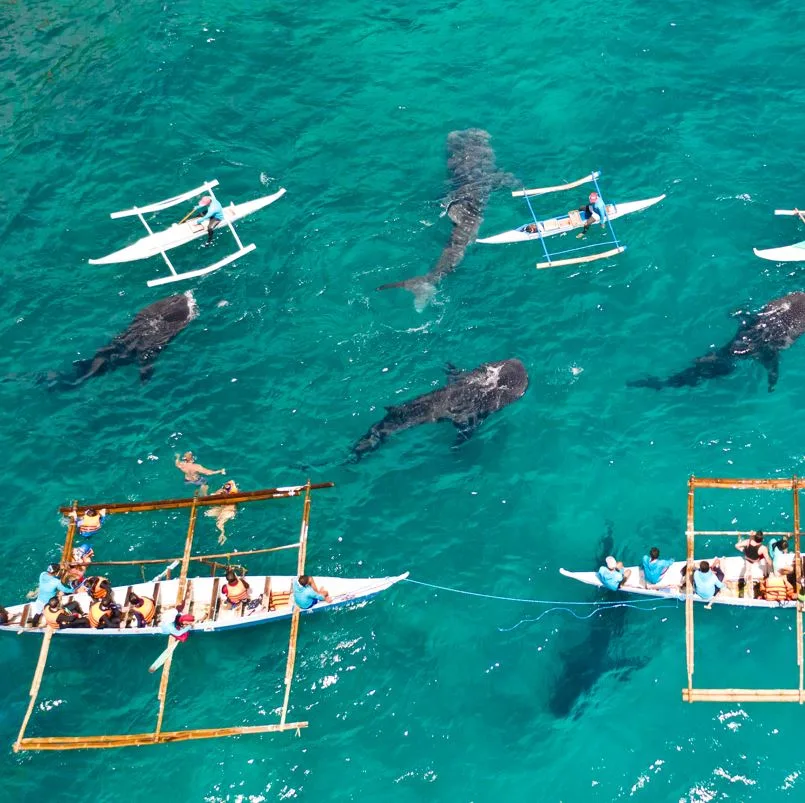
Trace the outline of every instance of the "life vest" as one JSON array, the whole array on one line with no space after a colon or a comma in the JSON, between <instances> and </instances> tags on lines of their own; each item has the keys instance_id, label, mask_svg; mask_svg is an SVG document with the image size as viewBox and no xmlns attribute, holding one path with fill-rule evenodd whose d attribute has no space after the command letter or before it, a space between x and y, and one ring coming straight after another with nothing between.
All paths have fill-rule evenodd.
<instances>
[{"instance_id":1,"label":"life vest","mask_svg":"<svg viewBox=\"0 0 805 803\"><path fill-rule=\"evenodd\" d=\"M61 606L54 611L49 605L44 608L44 618L47 626L56 629L60 627L58 619L61 614L65 612Z\"/></svg>"},{"instance_id":2,"label":"life vest","mask_svg":"<svg viewBox=\"0 0 805 803\"><path fill-rule=\"evenodd\" d=\"M85 514L82 518L79 527L79 531L82 533L93 532L98 531L101 527L101 516L97 514L93 516L89 516Z\"/></svg>"},{"instance_id":3,"label":"life vest","mask_svg":"<svg viewBox=\"0 0 805 803\"><path fill-rule=\"evenodd\" d=\"M104 618L108 617L111 609L102 610L100 600L91 604L88 614L88 618L91 628L98 628L99 625Z\"/></svg>"},{"instance_id":4,"label":"life vest","mask_svg":"<svg viewBox=\"0 0 805 803\"><path fill-rule=\"evenodd\" d=\"M232 603L238 603L248 599L249 593L247 588L241 578L238 578L234 586L228 583L225 587L225 593L228 599Z\"/></svg>"},{"instance_id":5,"label":"life vest","mask_svg":"<svg viewBox=\"0 0 805 803\"><path fill-rule=\"evenodd\" d=\"M765 588L765 593L764 598L768 601L784 601L792 596L788 590L786 581L783 577L771 575L766 579Z\"/></svg>"},{"instance_id":6,"label":"life vest","mask_svg":"<svg viewBox=\"0 0 805 803\"><path fill-rule=\"evenodd\" d=\"M147 597L142 597L140 605L133 605L131 610L138 612L143 618L146 624L150 624L153 621L156 609L154 600Z\"/></svg>"},{"instance_id":7,"label":"life vest","mask_svg":"<svg viewBox=\"0 0 805 803\"><path fill-rule=\"evenodd\" d=\"M95 600L103 600L108 594L107 588L102 587L102 583L108 583L108 579L104 577L94 577L90 583L88 588L88 592L91 598Z\"/></svg>"}]
</instances>

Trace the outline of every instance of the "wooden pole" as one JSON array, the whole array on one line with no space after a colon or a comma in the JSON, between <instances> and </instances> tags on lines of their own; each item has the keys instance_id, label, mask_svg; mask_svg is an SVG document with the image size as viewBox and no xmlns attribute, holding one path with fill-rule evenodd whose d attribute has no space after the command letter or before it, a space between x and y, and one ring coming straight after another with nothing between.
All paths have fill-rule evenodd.
<instances>
[{"instance_id":1,"label":"wooden pole","mask_svg":"<svg viewBox=\"0 0 805 803\"><path fill-rule=\"evenodd\" d=\"M66 563L72 560L72 554L74 535L76 530L77 522L76 518L71 517L70 516L65 540L62 552L61 562ZM74 501L72 511L77 512L76 504L78 502Z\"/></svg>"},{"instance_id":2,"label":"wooden pole","mask_svg":"<svg viewBox=\"0 0 805 803\"><path fill-rule=\"evenodd\" d=\"M686 583L686 647L688 683L687 690L690 695L693 689L694 657L693 585L694 557L694 504L695 478L691 476L689 484L687 511L687 560Z\"/></svg>"},{"instance_id":3,"label":"wooden pole","mask_svg":"<svg viewBox=\"0 0 805 803\"><path fill-rule=\"evenodd\" d=\"M792 490L794 484L792 479L743 479L721 478L692 478L695 489L704 488L751 489L766 490Z\"/></svg>"},{"instance_id":4,"label":"wooden pole","mask_svg":"<svg viewBox=\"0 0 805 803\"><path fill-rule=\"evenodd\" d=\"M14 752L19 752L24 735L26 729L33 711L39 691L46 664L51 639L54 632L53 628L47 626L43 639L37 664L29 694L30 698L28 707L17 738L13 746Z\"/></svg>"},{"instance_id":5,"label":"wooden pole","mask_svg":"<svg viewBox=\"0 0 805 803\"><path fill-rule=\"evenodd\" d=\"M299 542L288 544L275 547L235 552L220 553L189 557L190 562L198 561L202 562L213 559L220 558L239 558L244 556L268 553L272 552L299 548ZM175 558L157 559L128 560L122 561L93 561L91 566L115 566L138 565L152 565L179 562L184 558L176 556Z\"/></svg>"},{"instance_id":6,"label":"wooden pole","mask_svg":"<svg viewBox=\"0 0 805 803\"><path fill-rule=\"evenodd\" d=\"M799 493L799 482L796 475L793 480L793 516L795 560L794 564L795 582L795 589L798 595L801 571L800 554L800 516ZM799 704L805 703L805 689L803 685L805 663L803 659L803 604L797 600L796 613L797 661L799 672Z\"/></svg>"},{"instance_id":7,"label":"wooden pole","mask_svg":"<svg viewBox=\"0 0 805 803\"><path fill-rule=\"evenodd\" d=\"M108 515L124 513L174 509L190 508L194 506L220 506L223 498L219 495L206 495L208 496L127 503L95 503L78 505L79 509L91 508L96 509L105 508ZM308 483L304 485L292 486L235 493L226 497L226 504L237 504L279 498L289 498L297 496L303 491L309 489L314 490L333 487L335 483L329 482L313 484ZM66 514L71 511L73 507L60 507L59 512Z\"/></svg>"},{"instance_id":8,"label":"wooden pole","mask_svg":"<svg viewBox=\"0 0 805 803\"><path fill-rule=\"evenodd\" d=\"M682 701L689 702L764 702L796 703L799 699L799 691L795 689L753 689L732 688L728 689L682 689Z\"/></svg>"},{"instance_id":9,"label":"wooden pole","mask_svg":"<svg viewBox=\"0 0 805 803\"><path fill-rule=\"evenodd\" d=\"M283 704L281 712L280 724L285 725L294 670L300 611L299 607L294 604L291 620L288 657L286 665L285 681L285 691ZM297 576L304 574L311 502L311 485L308 479L305 495L299 541L299 553L297 567Z\"/></svg>"},{"instance_id":10,"label":"wooden pole","mask_svg":"<svg viewBox=\"0 0 805 803\"><path fill-rule=\"evenodd\" d=\"M719 535L736 537L737 536L751 536L754 531L720 530L708 530L700 531L696 530L693 535L700 536L719 536ZM793 531L771 531L763 530L764 536L774 536L793 537Z\"/></svg>"}]
</instances>

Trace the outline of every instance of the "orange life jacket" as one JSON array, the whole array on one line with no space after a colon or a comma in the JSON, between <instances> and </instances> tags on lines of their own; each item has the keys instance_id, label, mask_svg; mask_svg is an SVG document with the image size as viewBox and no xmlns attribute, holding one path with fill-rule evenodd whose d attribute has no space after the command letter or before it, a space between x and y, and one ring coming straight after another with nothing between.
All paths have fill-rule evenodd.
<instances>
[{"instance_id":1,"label":"orange life jacket","mask_svg":"<svg viewBox=\"0 0 805 803\"><path fill-rule=\"evenodd\" d=\"M101 527L101 517L98 513L94 516L89 516L85 514L82 518L79 526L79 530L81 533L85 533L98 531Z\"/></svg>"},{"instance_id":2,"label":"orange life jacket","mask_svg":"<svg viewBox=\"0 0 805 803\"><path fill-rule=\"evenodd\" d=\"M102 583L108 583L108 579L104 577L94 577L89 585L88 592L91 598L95 600L102 600L108 595L108 591L102 587Z\"/></svg>"},{"instance_id":3,"label":"orange life jacket","mask_svg":"<svg viewBox=\"0 0 805 803\"><path fill-rule=\"evenodd\" d=\"M793 594L788 590L789 586L783 577L776 575L771 575L766 579L765 586L765 593L764 598L768 601L782 601L793 598Z\"/></svg>"},{"instance_id":4,"label":"orange life jacket","mask_svg":"<svg viewBox=\"0 0 805 803\"><path fill-rule=\"evenodd\" d=\"M88 618L91 628L97 628L103 619L109 615L111 609L102 610L100 600L91 604L88 614Z\"/></svg>"},{"instance_id":5,"label":"orange life jacket","mask_svg":"<svg viewBox=\"0 0 805 803\"><path fill-rule=\"evenodd\" d=\"M228 600L232 603L238 603L248 599L249 593L247 588L242 579L239 577L234 585L227 583L224 590Z\"/></svg>"},{"instance_id":6,"label":"orange life jacket","mask_svg":"<svg viewBox=\"0 0 805 803\"><path fill-rule=\"evenodd\" d=\"M155 603L153 599L146 597L142 597L140 605L132 605L131 610L138 612L143 618L146 624L150 624L153 620L155 615Z\"/></svg>"},{"instance_id":7,"label":"orange life jacket","mask_svg":"<svg viewBox=\"0 0 805 803\"><path fill-rule=\"evenodd\" d=\"M60 606L54 611L49 605L44 608L44 616L47 626L56 629L60 628L59 627L58 617L66 611Z\"/></svg>"}]
</instances>

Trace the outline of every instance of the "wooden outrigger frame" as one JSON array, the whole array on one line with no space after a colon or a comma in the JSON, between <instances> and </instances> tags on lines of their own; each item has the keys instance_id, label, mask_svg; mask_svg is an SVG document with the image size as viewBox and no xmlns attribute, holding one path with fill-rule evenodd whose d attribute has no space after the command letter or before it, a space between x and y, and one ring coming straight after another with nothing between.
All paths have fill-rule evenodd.
<instances>
[{"instance_id":1,"label":"wooden outrigger frame","mask_svg":"<svg viewBox=\"0 0 805 803\"><path fill-rule=\"evenodd\" d=\"M53 632L51 628L46 629L29 694L30 700L17 738L13 745L13 751L48 750L98 749L136 746L240 735L295 730L298 736L300 729L309 726L307 721L287 722L287 716L295 663L300 610L294 605L291 621L289 643L284 680L285 693L278 723L255 726L231 726L208 729L195 729L168 731L162 729L173 651L163 665L157 697L159 704L154 732L130 734L26 738L25 733L35 706L44 673ZM334 487L332 482L313 484L309 481L304 485L235 493L226 497L226 505L305 495L299 540L291 544L240 553L225 553L221 555L190 556L198 508L206 506L221 506L222 496L207 496L149 502L75 504L58 509L63 515L88 508L105 509L108 515L160 510L189 509L190 513L180 574L178 599L183 598L190 562L216 557L238 557L243 554L254 554L294 548L298 549L297 575L304 574L312 490ZM62 552L62 563L70 561L76 529L75 519L71 517ZM107 561L105 565L138 565L144 561ZM173 637L168 637L169 646Z\"/></svg>"},{"instance_id":2,"label":"wooden outrigger frame","mask_svg":"<svg viewBox=\"0 0 805 803\"><path fill-rule=\"evenodd\" d=\"M615 256L626 250L626 246L620 244L608 215L606 221L613 240L585 245L553 253L549 252L540 224L530 200L531 197L572 189L592 181L599 196L603 197L597 180L601 175L600 171L596 171L580 179L566 184L542 188L513 191L511 196L524 198L536 226L545 255L546 261L537 263L536 268L540 269L586 263ZM555 259L564 255L600 248L609 245L615 247L600 253L583 256L560 259Z\"/></svg>"},{"instance_id":3,"label":"wooden outrigger frame","mask_svg":"<svg viewBox=\"0 0 805 803\"><path fill-rule=\"evenodd\" d=\"M795 587L798 588L802 570L800 544L800 490L805 490L805 481L795 476L789 479L743 479L699 478L691 476L689 483L687 510L687 563L685 596L687 687L682 690L682 699L686 702L790 702L805 703L803 647L803 603L798 601L795 608L797 648L797 664L799 671L799 683L797 689L706 688L693 688L694 662L694 612L692 580L694 569L694 544L696 536L749 536L749 532L729 530L697 531L694 525L694 499L696 489L714 488L740 490L760 490L789 491L792 495L792 531L763 531L767 535L780 535L794 540L794 553Z\"/></svg>"}]
</instances>

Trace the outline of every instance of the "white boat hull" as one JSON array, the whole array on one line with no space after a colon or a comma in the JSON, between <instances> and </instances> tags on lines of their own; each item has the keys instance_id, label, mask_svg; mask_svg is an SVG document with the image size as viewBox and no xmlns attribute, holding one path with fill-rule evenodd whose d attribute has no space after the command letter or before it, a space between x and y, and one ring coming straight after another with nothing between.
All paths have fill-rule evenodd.
<instances>
[{"instance_id":1,"label":"white boat hull","mask_svg":"<svg viewBox=\"0 0 805 803\"><path fill-rule=\"evenodd\" d=\"M796 607L796 601L777 602L738 596L737 585L743 578L746 566L745 560L740 556L721 558L720 567L724 573L724 586L718 594L710 600L716 605L729 605L741 607L761 607L765 608ZM681 571L686 561L678 561L673 564L662 577L657 588L646 586L640 567L632 566L630 578L618 591L644 596L680 600L686 600L684 587L680 591L681 579ZM592 586L603 587L596 571L575 572L559 569L562 575ZM706 602L694 593L693 598L694 602ZM700 559L694 561L697 568Z\"/></svg>"},{"instance_id":2,"label":"white boat hull","mask_svg":"<svg viewBox=\"0 0 805 803\"><path fill-rule=\"evenodd\" d=\"M529 223L524 224L516 229L506 231L494 236L478 239L477 243L490 244L499 244L529 241L557 234L563 234L583 227L583 223L574 224L568 214L544 220L538 222L541 231L531 233L524 230ZM607 213L610 219L613 220L635 212L641 211L660 202L667 196L664 194L653 198L638 201L607 205Z\"/></svg>"},{"instance_id":3,"label":"white boat hull","mask_svg":"<svg viewBox=\"0 0 805 803\"><path fill-rule=\"evenodd\" d=\"M378 578L361 578L315 577L317 584L328 591L332 599L329 603L322 601L301 613L309 614L367 600L407 577L406 573L398 576ZM204 621L198 621L190 627L193 632L209 633L214 631L254 626L289 618L295 609L290 601L274 610L267 610L267 603L245 611L238 608L232 611L227 603L219 605L216 619L208 618ZM100 629L84 628L66 628L55 631L54 635L99 636L131 636L164 635L159 625L137 628L133 618L126 628L112 627ZM215 579L208 576L188 579L192 586L192 605L188 604L185 613L191 613L199 620L209 616ZM159 612L174 608L177 603L178 578L159 582ZM129 587L136 595L154 598L155 582L147 582L113 588L115 600L123 609ZM46 629L43 616L39 627L31 627L30 620L33 615L33 605L29 603L28 626L23 628L19 623L0 626L0 630L43 635ZM290 592L293 576L271 576L271 591L273 595ZM252 599L256 599L264 592L266 576L246 576ZM89 595L83 590L70 597L65 597L62 601L75 600L86 614L90 603ZM6 608L11 618L22 613L27 605L21 604ZM225 581L219 578L218 598Z\"/></svg>"},{"instance_id":4,"label":"white boat hull","mask_svg":"<svg viewBox=\"0 0 805 803\"><path fill-rule=\"evenodd\" d=\"M152 257L190 242L205 235L207 231L207 224L199 225L193 219L180 224L176 223L167 229L149 234L127 247L101 258L88 260L90 264L112 264L136 261ZM287 190L283 188L276 193L236 205L232 204L222 209L226 218L231 224L271 204L283 196ZM221 226L226 225L222 221Z\"/></svg>"},{"instance_id":5,"label":"white boat hull","mask_svg":"<svg viewBox=\"0 0 805 803\"><path fill-rule=\"evenodd\" d=\"M790 262L805 261L805 241L787 246L762 250L755 248L754 251L755 255L763 259L778 262Z\"/></svg>"}]
</instances>

